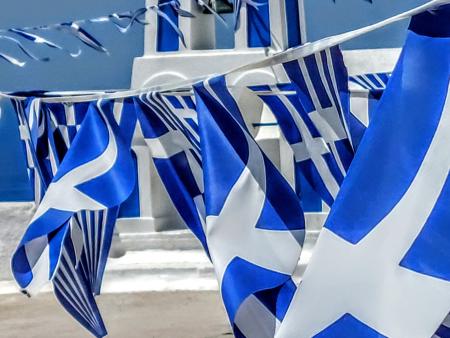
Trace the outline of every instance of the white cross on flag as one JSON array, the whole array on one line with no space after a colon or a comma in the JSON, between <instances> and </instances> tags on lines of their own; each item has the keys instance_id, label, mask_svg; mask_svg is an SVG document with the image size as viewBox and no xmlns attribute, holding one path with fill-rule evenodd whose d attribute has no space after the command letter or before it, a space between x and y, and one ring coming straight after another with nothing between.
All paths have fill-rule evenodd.
<instances>
[{"instance_id":1,"label":"white cross on flag","mask_svg":"<svg viewBox=\"0 0 450 338\"><path fill-rule=\"evenodd\" d=\"M380 104L380 108L365 135L320 237L309 265L276 337L358 337L423 338L432 337L450 310L450 181L450 93L449 89L450 67L450 4L435 11L417 15L412 20L405 47Z\"/></svg>"}]
</instances>

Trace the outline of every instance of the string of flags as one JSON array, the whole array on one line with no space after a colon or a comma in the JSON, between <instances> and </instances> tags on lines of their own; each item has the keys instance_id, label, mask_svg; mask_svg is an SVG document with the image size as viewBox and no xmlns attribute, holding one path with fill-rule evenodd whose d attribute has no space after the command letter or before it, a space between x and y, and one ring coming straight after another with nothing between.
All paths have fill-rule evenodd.
<instances>
[{"instance_id":1,"label":"string of flags","mask_svg":"<svg viewBox=\"0 0 450 338\"><path fill-rule=\"evenodd\" d=\"M82 96L9 96L16 108L38 208L12 258L13 274L22 291L33 297L45 283L53 283L55 295L63 307L94 336L102 337L108 334L96 302L119 210L131 197L139 175L130 145L138 130L149 150L157 172L182 219L200 241L213 265L225 307L235 336L247 338L374 337L411 338L450 337L450 255L446 249L450 244L448 204L450 200L448 136L450 132L450 0L433 0L417 8L371 26L292 49L221 75L174 87ZM338 44L410 16L411 22L401 57L392 73L362 74L350 78ZM239 100L243 91L272 112L293 155L294 185L290 184L257 142L245 118L253 108ZM332 210L316 243L308 243L300 175ZM367 125L362 124L359 113L351 104L349 81L370 93L377 93L378 103ZM269 67L281 83L257 83L239 88L230 85L232 76L248 70ZM294 278L298 263L306 254L303 248L312 245L314 250L299 284Z\"/></svg>"},{"instance_id":2,"label":"string of flags","mask_svg":"<svg viewBox=\"0 0 450 338\"><path fill-rule=\"evenodd\" d=\"M24 55L35 61L44 62L48 62L51 58L37 56L31 49L24 44L21 40L29 41L35 45L42 45L51 48L60 50L73 58L78 58L82 53L80 46L73 50L63 46L58 42L48 39L38 32L55 31L71 35L88 47L100 53L109 54L108 49L84 27L88 24L97 24L110 23L122 34L127 34L134 25L145 25L150 24L143 19L147 11L153 11L159 16L168 21L171 27L175 30L184 45L185 41L183 33L172 20L163 10L165 6L170 6L180 17L195 18L193 14L181 8L179 0L171 0L158 5L144 7L131 11L119 12L87 19L81 19L53 24L18 28L0 29L0 40L10 41L15 44ZM15 66L24 67L27 63L20 58L0 52L0 58ZM200 5L204 6L215 15L225 24L225 20L205 2L199 0Z\"/></svg>"},{"instance_id":3,"label":"string of flags","mask_svg":"<svg viewBox=\"0 0 450 338\"><path fill-rule=\"evenodd\" d=\"M182 9L179 0L169 0L158 5L148 6L129 11L119 12L87 19L81 19L53 24L25 27L16 27L5 29L0 29L0 40L8 41L16 45L21 52L28 58L34 61L43 62L47 62L51 59L46 56L38 56L32 49L24 44L24 40L30 42L37 46L41 45L62 51L72 58L79 58L82 54L82 49L78 46L74 49L63 46L59 43L44 37L40 32L51 31L55 31L70 35L74 37L84 45L98 52L109 55L108 49L101 43L99 39L93 36L86 27L89 24L94 24L111 23L120 33L127 34L134 25L145 25L150 24L143 18L148 11L152 11L168 22L170 27L175 31L183 45L186 45L184 35L177 25L173 21L170 16L165 13L164 7L171 7L179 17L190 18L194 19L195 15L186 10ZM257 10L262 6L267 6L267 3L250 0L232 0L230 2L233 8L234 18L234 29L238 30L240 23L239 19L242 5L251 6ZM24 67L27 61L19 57L0 52L0 58L12 65L19 67ZM200 0L196 0L197 3L215 16L223 25L228 26L223 17L210 5L209 1ZM371 0L365 0L371 2Z\"/></svg>"}]
</instances>

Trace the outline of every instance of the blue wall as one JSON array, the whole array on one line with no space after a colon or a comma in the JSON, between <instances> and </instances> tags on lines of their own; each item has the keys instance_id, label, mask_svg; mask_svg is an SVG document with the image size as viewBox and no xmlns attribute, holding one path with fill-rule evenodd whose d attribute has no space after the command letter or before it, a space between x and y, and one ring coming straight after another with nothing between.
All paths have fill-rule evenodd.
<instances>
[{"instance_id":1,"label":"blue wall","mask_svg":"<svg viewBox=\"0 0 450 338\"><path fill-rule=\"evenodd\" d=\"M109 24L85 26L88 30L102 42L110 51L110 57L83 47L83 54L77 59L73 59L58 51L43 47L32 49L42 56L49 56L53 59L47 63L29 61L25 68L21 69L0 61L0 91L12 91L37 89L58 90L105 89L129 88L133 58L143 54L143 28L137 25L127 34L122 34ZM306 0L306 8L308 23L308 35L310 41L364 26L425 2L417 0L374 0L373 6L362 0L326 0ZM1 26L7 28L29 26L97 16L119 11L133 9L144 6L144 0L89 0L67 1L45 0L34 1L28 0L4 0L0 18ZM0 201L31 200L31 190L26 180L25 159L19 140L15 116L9 105L2 102L0 120ZM346 44L347 48L367 48L400 46L404 35L404 27L407 23L401 23L374 33ZM17 47L6 41L0 40L0 51L11 52L18 56ZM72 37L65 37L61 42L67 46L75 46L78 42Z\"/></svg>"}]
</instances>

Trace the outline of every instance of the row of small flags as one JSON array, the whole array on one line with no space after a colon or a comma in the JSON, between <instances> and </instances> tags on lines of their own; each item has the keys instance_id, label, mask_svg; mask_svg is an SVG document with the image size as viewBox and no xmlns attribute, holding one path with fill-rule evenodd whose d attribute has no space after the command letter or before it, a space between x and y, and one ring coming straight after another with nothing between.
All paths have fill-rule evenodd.
<instances>
[{"instance_id":1,"label":"row of small flags","mask_svg":"<svg viewBox=\"0 0 450 338\"><path fill-rule=\"evenodd\" d=\"M109 54L108 50L96 37L89 33L86 27L87 25L97 24L110 23L122 33L128 33L134 25L146 25L149 23L143 18L148 11L154 12L160 17L168 22L170 27L174 30L183 44L185 40L183 33L173 21L171 17L167 15L167 8L175 12L178 17L195 18L193 14L182 8L179 0L170 0L166 1L160 1L159 5L148 6L124 12L118 12L87 19L81 19L53 24L25 27L17 27L5 29L0 29L0 40L12 42L28 58L35 61L46 62L51 58L37 56L24 42L32 43L35 47L40 45L59 50L73 58L77 58L82 54L82 50L78 45L76 49L65 47L60 43L49 38L45 37L45 32L52 31L71 35L84 45L98 52L102 53ZM15 66L22 67L26 66L26 61L6 53L0 52L0 58ZM198 0L200 6L204 6L215 15L225 24L224 19L210 7L206 1Z\"/></svg>"},{"instance_id":2,"label":"row of small flags","mask_svg":"<svg viewBox=\"0 0 450 338\"><path fill-rule=\"evenodd\" d=\"M128 33L134 25L145 25L149 24L144 18L145 14L150 11L154 13L168 24L168 29L173 30L180 41L186 47L185 37L182 31L178 26L177 21L177 17L190 18L195 19L194 14L182 8L179 0L160 0L157 5L148 6L132 10L122 12L118 12L87 19L79 19L59 23L26 27L15 27L4 29L0 29L0 40L12 43L28 58L35 61L46 62L50 61L50 58L46 56L39 56L24 42L31 43L34 47L39 46L43 46L61 51L73 58L78 58L83 54L82 49L77 45L75 49L71 47L66 47L52 38L46 38L45 32L52 31L70 35L74 37L84 45L98 52L110 55L109 51L100 41L88 31L87 25L97 24L110 23L122 33ZM247 0L245 1L233 1L234 18L235 22L235 30L237 30L239 25L239 14L243 5L249 6L258 10L259 7L268 5L268 2L260 3ZM27 62L21 58L0 51L0 58L12 65L19 67L24 67ZM209 1L196 0L197 4L214 15L223 25L228 26L225 20L212 6Z\"/></svg>"},{"instance_id":3,"label":"row of small flags","mask_svg":"<svg viewBox=\"0 0 450 338\"><path fill-rule=\"evenodd\" d=\"M127 33L135 25L145 25L149 24L144 18L147 12L153 12L167 24L159 27L160 30L168 29L164 33L165 39L173 39L173 35L186 47L185 37L178 24L178 18L195 18L194 14L182 8L180 0L159 0L157 5L148 6L122 12L117 12L87 19L79 19L52 24L33 26L5 28L0 29L0 40L14 44L27 58L35 61L46 62L50 61L49 56L40 56L35 53L34 47L43 46L61 51L73 58L78 58L83 52L79 45L67 47L53 38L46 38L46 32L50 31L57 32L72 36L84 45L98 52L110 55L107 47L103 45L99 39L89 32L88 26L94 24L110 23L122 33ZM268 0L259 1L249 0L226 0L233 13L233 19L234 31L240 27L240 15L242 8L246 6L257 13L262 8L268 8ZM266 34L268 29L268 23L263 21L269 18L263 19L256 14L252 19L258 21L259 29L248 33L257 40L269 40L264 42L260 41L253 47L267 47L266 43L270 44L270 34L263 39L260 35ZM205 11L214 15L218 22L226 26L229 26L224 17L215 10L215 3L210 0L194 0ZM23 68L27 63L23 58L0 51L0 58L12 65ZM294 39L290 47L300 45L300 40ZM166 43L178 45L178 41L171 41ZM161 46L161 51L172 51ZM364 0L371 3L371 0Z\"/></svg>"},{"instance_id":4,"label":"row of small flags","mask_svg":"<svg viewBox=\"0 0 450 338\"><path fill-rule=\"evenodd\" d=\"M450 4L413 16L401 58L391 76L380 74L363 75L350 79L367 91L384 91L368 126L352 109L347 72L339 47L330 46L310 55L282 62L272 67L285 82L273 85L260 84L246 88L230 87L228 75L210 78L182 91L144 93L115 100L103 99L80 103L50 103L44 98L13 99L18 114L39 206L12 259L13 275L25 294L34 295L44 283L52 282L58 299L64 308L96 337L106 336L106 330L94 298L99 292L114 226L120 207L132 192L137 177L131 147L132 137L143 136L165 188L183 220L200 241L214 266L224 303L235 337L450 337L450 322L446 317L450 309L450 255L445 248L450 245L449 221L450 121ZM290 185L254 139L246 119L248 106L239 101L239 94L244 90L260 99L274 115L293 153L295 175L304 177L331 210L300 284L293 280L305 241L305 220L302 204L302 187Z\"/></svg>"}]
</instances>

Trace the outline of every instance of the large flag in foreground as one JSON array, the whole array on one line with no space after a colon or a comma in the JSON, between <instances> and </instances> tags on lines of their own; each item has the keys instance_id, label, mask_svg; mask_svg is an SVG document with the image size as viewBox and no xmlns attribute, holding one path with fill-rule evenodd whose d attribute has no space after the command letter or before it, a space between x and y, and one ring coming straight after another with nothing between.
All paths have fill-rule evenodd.
<instances>
[{"instance_id":1,"label":"large flag in foreground","mask_svg":"<svg viewBox=\"0 0 450 338\"><path fill-rule=\"evenodd\" d=\"M379 102L386 87L392 73L374 73L372 74L366 74L354 75L349 77L349 86L351 91L350 110L348 126L348 130L352 140L352 144L355 150L356 151L363 136L375 112L377 111Z\"/></svg>"},{"instance_id":2,"label":"large flag in foreground","mask_svg":"<svg viewBox=\"0 0 450 338\"><path fill-rule=\"evenodd\" d=\"M432 337L450 310L450 255L447 249L450 245L450 208L450 176L450 93L449 89L450 67L450 4L437 10L418 15L412 19L405 47L375 116L361 143L351 168L319 239L312 259L276 337L365 337L419 338ZM445 332L445 327L441 327L438 336Z\"/></svg>"},{"instance_id":3,"label":"large flag in foreground","mask_svg":"<svg viewBox=\"0 0 450 338\"><path fill-rule=\"evenodd\" d=\"M259 147L248 131L237 103L227 87L225 77L217 77L194 86L199 123L205 192L206 222L206 234L210 254L219 283L223 300L236 336L241 337L273 337L276 329L283 317L295 289L291 276L296 268L301 250L301 245L294 235L304 232L304 218L298 197L287 182Z\"/></svg>"}]
</instances>

